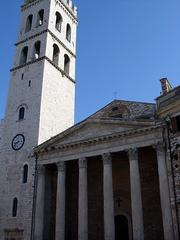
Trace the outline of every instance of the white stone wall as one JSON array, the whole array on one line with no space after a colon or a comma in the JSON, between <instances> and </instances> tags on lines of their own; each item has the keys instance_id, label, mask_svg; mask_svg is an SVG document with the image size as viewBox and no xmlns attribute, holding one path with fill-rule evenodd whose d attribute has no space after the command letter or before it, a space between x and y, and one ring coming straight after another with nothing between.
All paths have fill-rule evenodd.
<instances>
[{"instance_id":1,"label":"white stone wall","mask_svg":"<svg viewBox=\"0 0 180 240\"><path fill-rule=\"evenodd\" d=\"M19 44L16 46L16 50L13 68L19 67L21 51L25 45L29 47L27 65L12 71L4 122L0 127L0 154L1 167L0 170L0 197L1 201L0 208L0 240L4 240L3 229L24 229L24 240L30 240L32 206L34 171L35 160L31 157L33 147L73 125L74 121L74 105L75 83L60 72L55 66L45 59L29 64L32 60L34 42L41 41L41 45L40 58L45 56L52 61L53 44L56 43L60 49L60 55L59 68L64 69L64 54L67 53L71 60L70 77L75 80L75 63L76 25L73 21L70 14L58 5L55 0L42 0L34 1L28 8L23 8L18 39ZM60 34L55 28L55 14L57 8L60 11L65 23L72 25L72 40L70 44L65 37L65 27ZM22 149L17 152L12 149L11 144L13 137L19 133L25 135L25 143ZM45 9L44 16L44 22L42 26L36 27L37 20L36 16L40 9ZM12 218L12 204L14 196L18 198L18 214L16 218ZM33 21L32 30L27 33L24 32L27 18L31 14L33 14ZM29 168L28 182L24 184L22 182L24 164L28 164ZM24 120L18 121L18 111L21 106L25 106L25 116ZM49 32L40 33L48 28L57 38L53 38ZM61 41L66 47L61 45Z\"/></svg>"},{"instance_id":2,"label":"white stone wall","mask_svg":"<svg viewBox=\"0 0 180 240\"><path fill-rule=\"evenodd\" d=\"M65 75L63 78L61 72L54 67L48 62L46 60L45 64L45 68L43 83L43 88L41 102L40 124L39 129L39 138L38 142L41 143L46 140L50 138L63 131L74 124L74 94L75 88L74 83L69 80Z\"/></svg>"},{"instance_id":3,"label":"white stone wall","mask_svg":"<svg viewBox=\"0 0 180 240\"><path fill-rule=\"evenodd\" d=\"M35 4L31 4L31 6L30 7L25 9L26 10L22 9L21 13L20 30L18 36L18 42L23 40L44 30L47 29L49 22L49 14L50 2L52 1L44 0L42 1L35 1ZM43 25L37 27L37 18L38 12L42 9L44 9L44 18ZM25 32L26 26L26 21L29 15L33 14L32 30L28 32Z\"/></svg>"},{"instance_id":4,"label":"white stone wall","mask_svg":"<svg viewBox=\"0 0 180 240\"><path fill-rule=\"evenodd\" d=\"M51 2L50 19L48 28L57 36L60 41L62 41L74 54L76 51L76 35L77 25L77 21L72 15L68 14L66 9L63 6L60 1L56 0L52 0ZM58 11L61 15L63 19L62 28L60 33L55 27L55 23L56 19L55 15ZM71 42L68 42L66 39L66 28L67 24L70 24L72 33L71 36Z\"/></svg>"}]
</instances>

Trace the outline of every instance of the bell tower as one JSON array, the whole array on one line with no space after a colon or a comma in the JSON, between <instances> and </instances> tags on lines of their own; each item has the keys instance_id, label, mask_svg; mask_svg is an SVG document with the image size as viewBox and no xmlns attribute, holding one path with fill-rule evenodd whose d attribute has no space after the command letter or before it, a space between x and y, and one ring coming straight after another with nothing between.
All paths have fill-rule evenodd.
<instances>
[{"instance_id":1,"label":"bell tower","mask_svg":"<svg viewBox=\"0 0 180 240\"><path fill-rule=\"evenodd\" d=\"M0 180L1 184L0 195L1 202L0 211L0 239L30 239L32 212L33 191L34 171L35 163L30 156L33 148L46 140L63 131L74 124L75 80L76 44L77 14L77 10L71 0L25 0L21 8L21 16L20 29L16 45L16 51L13 66L11 70L11 77L5 115L1 129L0 159L1 163L0 174Z\"/></svg>"}]
</instances>

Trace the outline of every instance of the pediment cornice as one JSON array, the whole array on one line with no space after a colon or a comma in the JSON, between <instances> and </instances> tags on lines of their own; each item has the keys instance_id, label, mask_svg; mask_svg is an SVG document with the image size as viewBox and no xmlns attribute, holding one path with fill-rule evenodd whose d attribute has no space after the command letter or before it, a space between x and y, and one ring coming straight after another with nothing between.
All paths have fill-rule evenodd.
<instances>
[{"instance_id":1,"label":"pediment cornice","mask_svg":"<svg viewBox=\"0 0 180 240\"><path fill-rule=\"evenodd\" d=\"M162 129L163 125L159 124L159 125L141 128L137 129L133 129L122 132L118 132L111 134L104 135L90 138L88 139L84 139L76 141L68 142L69 143L50 144L42 147L41 145L35 148L34 149L34 153L37 154L51 153L59 151L64 151L76 149L80 147L86 147L104 143L109 142L109 143L119 139L124 138L135 137L140 135L144 135L148 134L152 132L156 132L157 134L157 131Z\"/></svg>"}]
</instances>

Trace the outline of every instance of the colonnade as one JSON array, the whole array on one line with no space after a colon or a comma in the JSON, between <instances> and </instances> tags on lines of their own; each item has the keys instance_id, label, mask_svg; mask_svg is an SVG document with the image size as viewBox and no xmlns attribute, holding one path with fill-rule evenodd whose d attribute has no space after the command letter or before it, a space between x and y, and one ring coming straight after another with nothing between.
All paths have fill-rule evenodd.
<instances>
[{"instance_id":1,"label":"colonnade","mask_svg":"<svg viewBox=\"0 0 180 240\"><path fill-rule=\"evenodd\" d=\"M144 240L143 213L141 191L141 186L138 156L138 148L127 149L129 159L130 173L131 197L132 218L133 236L133 240ZM113 183L112 172L112 158L110 153L102 153L103 169L103 192L104 214L104 236L105 240L115 240L114 208ZM173 234L173 229L169 193L168 180L165 156L165 150L163 144L158 144L154 146L157 155L158 169L159 181L160 195L162 215L164 235L164 240L174 239ZM79 197L78 202L79 206L78 211L78 240L88 240L88 196L87 173L87 158L83 157L78 160L79 170ZM59 162L57 165L58 172L57 181L57 190L56 213L56 240L65 240L65 198L66 190L65 186L66 170L66 162ZM45 188L44 165L39 165L36 207L35 228L35 240L43 240L43 214L44 206L43 201Z\"/></svg>"}]
</instances>

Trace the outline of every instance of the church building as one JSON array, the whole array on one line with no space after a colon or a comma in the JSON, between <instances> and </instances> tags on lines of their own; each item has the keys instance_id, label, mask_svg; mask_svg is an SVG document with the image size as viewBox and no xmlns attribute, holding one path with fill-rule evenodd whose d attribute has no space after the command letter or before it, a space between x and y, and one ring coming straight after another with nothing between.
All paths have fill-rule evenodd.
<instances>
[{"instance_id":1,"label":"church building","mask_svg":"<svg viewBox=\"0 0 180 240\"><path fill-rule=\"evenodd\" d=\"M180 86L172 88L167 78L161 79L162 94L156 98L156 103L117 100L113 101L81 122L74 124L76 46L77 10L71 0L25 0L21 8L21 23L16 48L14 64L11 70L11 77L5 117L0 126L0 159L1 163L0 174L0 240L179 240L180 214Z\"/></svg>"}]
</instances>

